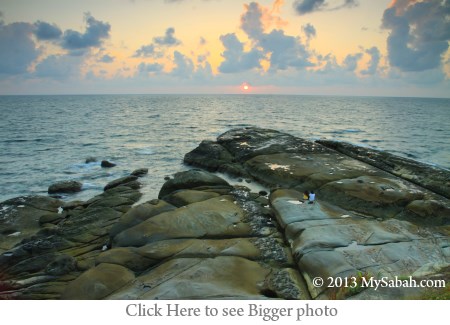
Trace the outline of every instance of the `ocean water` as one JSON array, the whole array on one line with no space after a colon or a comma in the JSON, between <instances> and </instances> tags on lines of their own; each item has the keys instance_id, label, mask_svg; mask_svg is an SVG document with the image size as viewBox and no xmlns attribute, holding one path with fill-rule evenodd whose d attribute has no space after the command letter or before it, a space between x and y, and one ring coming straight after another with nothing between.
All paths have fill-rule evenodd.
<instances>
[{"instance_id":1,"label":"ocean water","mask_svg":"<svg viewBox=\"0 0 450 325\"><path fill-rule=\"evenodd\" d=\"M83 182L83 191L63 198L67 200L87 199L101 192L107 182L128 174L136 168L147 167L150 173L143 179L145 199L156 198L165 177L188 168L182 164L183 155L193 149L204 139L215 140L218 135L232 128L251 126L271 128L312 140L321 138L334 139L372 147L450 169L450 99L359 97L248 95L69 95L65 96L0 96L0 201L18 196L35 194L46 195L48 186L57 181L73 179ZM108 169L100 168L100 162L103 158L116 163L116 167ZM86 157L95 157L99 162L85 163Z\"/></svg>"}]
</instances>

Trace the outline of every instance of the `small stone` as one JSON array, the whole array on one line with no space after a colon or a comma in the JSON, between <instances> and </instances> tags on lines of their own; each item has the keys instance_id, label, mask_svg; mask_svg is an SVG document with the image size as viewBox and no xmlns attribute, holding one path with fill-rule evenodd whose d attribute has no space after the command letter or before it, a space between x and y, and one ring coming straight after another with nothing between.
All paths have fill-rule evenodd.
<instances>
[{"instance_id":1,"label":"small stone","mask_svg":"<svg viewBox=\"0 0 450 325\"><path fill-rule=\"evenodd\" d=\"M102 160L101 163L101 167L105 168L109 168L117 166L115 165L117 164L108 161L106 160Z\"/></svg>"}]
</instances>

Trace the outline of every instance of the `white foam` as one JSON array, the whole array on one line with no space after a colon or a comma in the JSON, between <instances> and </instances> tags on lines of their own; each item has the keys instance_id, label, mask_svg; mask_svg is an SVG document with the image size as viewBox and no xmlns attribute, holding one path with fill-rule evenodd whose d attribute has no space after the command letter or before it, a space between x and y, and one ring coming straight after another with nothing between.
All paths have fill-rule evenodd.
<instances>
[{"instance_id":1,"label":"white foam","mask_svg":"<svg viewBox=\"0 0 450 325\"><path fill-rule=\"evenodd\" d=\"M293 204L298 205L304 204L303 203L303 202L295 200L290 200L286 202Z\"/></svg>"},{"instance_id":2,"label":"white foam","mask_svg":"<svg viewBox=\"0 0 450 325\"><path fill-rule=\"evenodd\" d=\"M153 148L149 147L142 147L144 148L140 148L136 150L136 154L141 155L153 155L155 152Z\"/></svg>"}]
</instances>

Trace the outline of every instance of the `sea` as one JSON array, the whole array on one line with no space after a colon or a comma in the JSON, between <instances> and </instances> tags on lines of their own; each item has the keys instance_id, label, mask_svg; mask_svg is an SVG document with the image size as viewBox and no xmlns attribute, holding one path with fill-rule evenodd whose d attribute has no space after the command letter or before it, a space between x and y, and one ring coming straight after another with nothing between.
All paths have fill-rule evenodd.
<instances>
[{"instance_id":1,"label":"sea","mask_svg":"<svg viewBox=\"0 0 450 325\"><path fill-rule=\"evenodd\" d=\"M64 200L86 200L102 192L105 185L110 181L126 175L138 168L149 168L149 173L143 179L143 201L156 198L165 178L191 167L183 165L183 156L194 148L203 140L214 140L221 134L231 129L252 126L274 129L307 139L314 140L323 138L344 141L385 151L444 168L450 169L450 99L418 98L320 96L275 95L70 95L0 96L0 202L14 197L26 195L47 195L48 186L58 181L75 180L83 182L83 190L77 194L65 195ZM112 168L101 168L100 160L108 160L118 165ZM94 157L97 161L86 163L88 157Z\"/></svg>"}]
</instances>

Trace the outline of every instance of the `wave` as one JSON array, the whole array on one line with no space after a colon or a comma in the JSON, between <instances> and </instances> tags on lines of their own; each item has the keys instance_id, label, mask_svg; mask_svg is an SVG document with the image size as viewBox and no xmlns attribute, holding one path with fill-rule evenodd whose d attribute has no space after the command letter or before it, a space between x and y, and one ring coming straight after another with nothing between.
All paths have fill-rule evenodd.
<instances>
[{"instance_id":1,"label":"wave","mask_svg":"<svg viewBox=\"0 0 450 325\"><path fill-rule=\"evenodd\" d=\"M144 148L140 148L136 150L135 151L137 155L153 155L155 152L153 148L149 147L142 147Z\"/></svg>"},{"instance_id":2,"label":"wave","mask_svg":"<svg viewBox=\"0 0 450 325\"><path fill-rule=\"evenodd\" d=\"M10 139L2 141L4 143L15 143L32 142L40 142L45 140L41 138L36 138L38 139Z\"/></svg>"}]
</instances>

